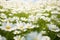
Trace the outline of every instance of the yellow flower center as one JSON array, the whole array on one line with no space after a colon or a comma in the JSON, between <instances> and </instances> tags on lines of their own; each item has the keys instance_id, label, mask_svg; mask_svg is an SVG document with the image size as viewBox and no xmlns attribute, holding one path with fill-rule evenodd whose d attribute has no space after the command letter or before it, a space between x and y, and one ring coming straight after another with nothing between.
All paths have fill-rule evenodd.
<instances>
[{"instance_id":1,"label":"yellow flower center","mask_svg":"<svg viewBox=\"0 0 60 40\"><path fill-rule=\"evenodd\" d=\"M38 40L38 38L34 38L33 40Z\"/></svg>"},{"instance_id":2,"label":"yellow flower center","mask_svg":"<svg viewBox=\"0 0 60 40\"><path fill-rule=\"evenodd\" d=\"M21 26L17 28L23 30L24 28L25 27Z\"/></svg>"},{"instance_id":3,"label":"yellow flower center","mask_svg":"<svg viewBox=\"0 0 60 40\"><path fill-rule=\"evenodd\" d=\"M29 29L32 27L28 26L26 27Z\"/></svg>"},{"instance_id":4,"label":"yellow flower center","mask_svg":"<svg viewBox=\"0 0 60 40\"><path fill-rule=\"evenodd\" d=\"M6 26L6 29L10 29L11 27L10 26Z\"/></svg>"}]
</instances>

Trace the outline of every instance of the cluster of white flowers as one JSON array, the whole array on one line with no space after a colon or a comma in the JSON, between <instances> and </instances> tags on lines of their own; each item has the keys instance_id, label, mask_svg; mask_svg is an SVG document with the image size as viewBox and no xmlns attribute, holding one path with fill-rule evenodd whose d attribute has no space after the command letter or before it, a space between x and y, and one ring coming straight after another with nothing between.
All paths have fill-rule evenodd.
<instances>
[{"instance_id":1,"label":"cluster of white flowers","mask_svg":"<svg viewBox=\"0 0 60 40\"><path fill-rule=\"evenodd\" d=\"M14 39L15 40L25 40L25 38L20 36L19 34L19 36L15 36Z\"/></svg>"},{"instance_id":2,"label":"cluster of white flowers","mask_svg":"<svg viewBox=\"0 0 60 40\"><path fill-rule=\"evenodd\" d=\"M60 32L60 28L59 28L56 23L53 22L53 20L58 22L58 23L60 22L60 18L57 18L58 15L60 15L60 4L59 4L60 3L60 0L4 0L2 1L2 0L0 0L0 6L2 6L2 8L0 9L0 28L2 30L10 32L13 31L13 33L15 36L16 34L20 34L20 35L18 35L14 37L15 40L51 40L50 37L47 36L43 36L43 34L46 34L46 31L45 30L44 31L42 30L42 31L40 31L40 33L34 32L31 31L31 33L27 35L21 36L21 34L19 33L26 32L26 31L33 30L34 28L40 28L41 27L40 24L36 22L38 22L38 19L40 22L41 20L39 20L39 19L42 19L43 21L47 22L46 25L48 29L53 32ZM60 33L59 34L57 34L58 37L60 37ZM0 37L1 40L2 40L2 38ZM43 23L41 23L43 25ZM5 39L3 38L3 40ZM37 29L34 29L37 30ZM25 15L26 15L26 16ZM37 24L36 23L37 23Z\"/></svg>"},{"instance_id":3,"label":"cluster of white flowers","mask_svg":"<svg viewBox=\"0 0 60 40\"><path fill-rule=\"evenodd\" d=\"M50 37L46 36L43 36L42 33L32 32L28 34L27 35L27 36L22 37L19 35L20 36L15 36L14 39L17 40L17 39L20 40L50 40Z\"/></svg>"},{"instance_id":4,"label":"cluster of white flowers","mask_svg":"<svg viewBox=\"0 0 60 40\"><path fill-rule=\"evenodd\" d=\"M3 22L2 25L1 27L0 25L0 29L7 31L12 31L18 29L24 31L28 30L26 29L30 29L36 27L38 26L36 25L31 24L33 23L29 23L19 22L15 23L15 24L7 22Z\"/></svg>"}]
</instances>

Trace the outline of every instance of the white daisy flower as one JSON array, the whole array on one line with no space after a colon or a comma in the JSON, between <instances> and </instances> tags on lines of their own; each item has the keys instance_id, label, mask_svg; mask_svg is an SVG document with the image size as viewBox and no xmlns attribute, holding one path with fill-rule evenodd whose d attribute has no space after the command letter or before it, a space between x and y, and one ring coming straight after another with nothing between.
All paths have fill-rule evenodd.
<instances>
[{"instance_id":1,"label":"white daisy flower","mask_svg":"<svg viewBox=\"0 0 60 40\"><path fill-rule=\"evenodd\" d=\"M26 24L22 22L17 22L16 25L17 29L24 30L22 31L26 30L25 24L26 26Z\"/></svg>"},{"instance_id":2,"label":"white daisy flower","mask_svg":"<svg viewBox=\"0 0 60 40\"><path fill-rule=\"evenodd\" d=\"M3 13L1 13L0 16L1 18L7 18L7 16ZM3 16L4 16L5 17L3 17Z\"/></svg>"},{"instance_id":3,"label":"white daisy flower","mask_svg":"<svg viewBox=\"0 0 60 40\"><path fill-rule=\"evenodd\" d=\"M15 40L25 40L25 38L20 36L19 34L19 36L15 36L14 39Z\"/></svg>"},{"instance_id":4,"label":"white daisy flower","mask_svg":"<svg viewBox=\"0 0 60 40\"><path fill-rule=\"evenodd\" d=\"M28 29L32 28L37 27L31 23L28 23L24 26Z\"/></svg>"},{"instance_id":5,"label":"white daisy flower","mask_svg":"<svg viewBox=\"0 0 60 40\"><path fill-rule=\"evenodd\" d=\"M55 32L59 32L60 30L56 25L52 24L47 24L47 25L49 29L50 30Z\"/></svg>"},{"instance_id":6,"label":"white daisy flower","mask_svg":"<svg viewBox=\"0 0 60 40\"><path fill-rule=\"evenodd\" d=\"M31 15L28 17L28 22L36 22L38 19L38 17Z\"/></svg>"},{"instance_id":7,"label":"white daisy flower","mask_svg":"<svg viewBox=\"0 0 60 40\"><path fill-rule=\"evenodd\" d=\"M26 40L50 40L50 37L46 36L42 36L42 34L40 33L34 32L32 32L27 35L26 36Z\"/></svg>"},{"instance_id":8,"label":"white daisy flower","mask_svg":"<svg viewBox=\"0 0 60 40\"><path fill-rule=\"evenodd\" d=\"M50 37L46 36L42 36L42 39L40 40L50 40Z\"/></svg>"},{"instance_id":9,"label":"white daisy flower","mask_svg":"<svg viewBox=\"0 0 60 40\"><path fill-rule=\"evenodd\" d=\"M27 19L23 17L19 18L23 21L27 21Z\"/></svg>"},{"instance_id":10,"label":"white daisy flower","mask_svg":"<svg viewBox=\"0 0 60 40\"><path fill-rule=\"evenodd\" d=\"M51 21L51 18L45 17L46 16L42 16L39 18L49 22Z\"/></svg>"},{"instance_id":11,"label":"white daisy flower","mask_svg":"<svg viewBox=\"0 0 60 40\"><path fill-rule=\"evenodd\" d=\"M27 40L41 40L42 36L42 34L38 34L37 32L32 32L27 35L25 36L27 36L26 39Z\"/></svg>"},{"instance_id":12,"label":"white daisy flower","mask_svg":"<svg viewBox=\"0 0 60 40\"><path fill-rule=\"evenodd\" d=\"M18 31L16 30L12 33L17 34L21 33L21 31Z\"/></svg>"},{"instance_id":13,"label":"white daisy flower","mask_svg":"<svg viewBox=\"0 0 60 40\"><path fill-rule=\"evenodd\" d=\"M6 40L6 38L0 35L0 40Z\"/></svg>"},{"instance_id":14,"label":"white daisy flower","mask_svg":"<svg viewBox=\"0 0 60 40\"><path fill-rule=\"evenodd\" d=\"M36 18L32 15L30 15L28 19L28 21L34 21L35 19Z\"/></svg>"},{"instance_id":15,"label":"white daisy flower","mask_svg":"<svg viewBox=\"0 0 60 40\"><path fill-rule=\"evenodd\" d=\"M39 33L46 34L46 31L42 31Z\"/></svg>"},{"instance_id":16,"label":"white daisy flower","mask_svg":"<svg viewBox=\"0 0 60 40\"><path fill-rule=\"evenodd\" d=\"M2 22L2 26L0 26L0 29L7 31L17 30L15 29L17 28L16 25L8 22L6 23L7 22L3 23Z\"/></svg>"},{"instance_id":17,"label":"white daisy flower","mask_svg":"<svg viewBox=\"0 0 60 40\"><path fill-rule=\"evenodd\" d=\"M59 14L59 12L57 11L51 11L52 14Z\"/></svg>"}]
</instances>

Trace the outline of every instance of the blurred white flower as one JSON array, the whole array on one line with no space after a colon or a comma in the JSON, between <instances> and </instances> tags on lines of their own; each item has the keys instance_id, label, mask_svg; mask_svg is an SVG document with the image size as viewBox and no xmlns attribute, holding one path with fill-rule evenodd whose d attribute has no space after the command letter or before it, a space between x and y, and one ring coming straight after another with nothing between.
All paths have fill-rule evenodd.
<instances>
[{"instance_id":1,"label":"blurred white flower","mask_svg":"<svg viewBox=\"0 0 60 40\"><path fill-rule=\"evenodd\" d=\"M12 33L17 34L21 33L21 31L18 31L16 30Z\"/></svg>"},{"instance_id":2,"label":"blurred white flower","mask_svg":"<svg viewBox=\"0 0 60 40\"><path fill-rule=\"evenodd\" d=\"M50 30L55 32L59 32L60 30L58 27L59 26L57 26L53 24L47 24L47 25L49 29Z\"/></svg>"},{"instance_id":3,"label":"blurred white flower","mask_svg":"<svg viewBox=\"0 0 60 40\"><path fill-rule=\"evenodd\" d=\"M46 36L42 36L42 34L40 33L34 32L32 32L27 35L26 36L26 40L50 40L50 37Z\"/></svg>"},{"instance_id":4,"label":"blurred white flower","mask_svg":"<svg viewBox=\"0 0 60 40\"><path fill-rule=\"evenodd\" d=\"M36 18L32 15L30 15L28 19L28 21L34 21L35 19Z\"/></svg>"},{"instance_id":5,"label":"blurred white flower","mask_svg":"<svg viewBox=\"0 0 60 40\"><path fill-rule=\"evenodd\" d=\"M27 40L41 40L42 36L42 34L38 34L37 32L32 32L27 35L25 36L27 36L26 39Z\"/></svg>"},{"instance_id":6,"label":"blurred white flower","mask_svg":"<svg viewBox=\"0 0 60 40\"><path fill-rule=\"evenodd\" d=\"M39 33L46 34L46 31L42 31Z\"/></svg>"},{"instance_id":7,"label":"blurred white flower","mask_svg":"<svg viewBox=\"0 0 60 40\"><path fill-rule=\"evenodd\" d=\"M52 10L52 7L51 6L47 6L45 9L45 10L50 11Z\"/></svg>"},{"instance_id":8,"label":"blurred white flower","mask_svg":"<svg viewBox=\"0 0 60 40\"><path fill-rule=\"evenodd\" d=\"M10 13L9 16L13 16L14 15Z\"/></svg>"},{"instance_id":9,"label":"blurred white flower","mask_svg":"<svg viewBox=\"0 0 60 40\"><path fill-rule=\"evenodd\" d=\"M33 15L31 15L28 17L28 21L31 22L36 22L38 19L39 18Z\"/></svg>"},{"instance_id":10,"label":"blurred white flower","mask_svg":"<svg viewBox=\"0 0 60 40\"><path fill-rule=\"evenodd\" d=\"M42 19L46 21L50 22L51 18L45 17L46 16L41 16L40 19Z\"/></svg>"},{"instance_id":11,"label":"blurred white flower","mask_svg":"<svg viewBox=\"0 0 60 40\"><path fill-rule=\"evenodd\" d=\"M57 17L57 15L53 15L49 18L54 19L58 18Z\"/></svg>"},{"instance_id":12,"label":"blurred white flower","mask_svg":"<svg viewBox=\"0 0 60 40\"><path fill-rule=\"evenodd\" d=\"M60 39L60 33L59 33L57 35Z\"/></svg>"},{"instance_id":13,"label":"blurred white flower","mask_svg":"<svg viewBox=\"0 0 60 40\"><path fill-rule=\"evenodd\" d=\"M28 23L24 26L28 29L30 29L36 27L36 26L31 23Z\"/></svg>"},{"instance_id":14,"label":"blurred white flower","mask_svg":"<svg viewBox=\"0 0 60 40\"><path fill-rule=\"evenodd\" d=\"M54 14L58 14L60 13L56 10L57 11L53 11L50 13Z\"/></svg>"},{"instance_id":15,"label":"blurred white flower","mask_svg":"<svg viewBox=\"0 0 60 40\"><path fill-rule=\"evenodd\" d=\"M50 40L50 37L47 36L43 36L41 40Z\"/></svg>"},{"instance_id":16,"label":"blurred white flower","mask_svg":"<svg viewBox=\"0 0 60 40\"><path fill-rule=\"evenodd\" d=\"M0 40L6 40L6 38L0 35Z\"/></svg>"},{"instance_id":17,"label":"blurred white flower","mask_svg":"<svg viewBox=\"0 0 60 40\"><path fill-rule=\"evenodd\" d=\"M25 38L20 36L19 34L19 36L15 36L14 39L15 40L25 40Z\"/></svg>"},{"instance_id":18,"label":"blurred white flower","mask_svg":"<svg viewBox=\"0 0 60 40\"><path fill-rule=\"evenodd\" d=\"M19 17L14 16L13 19L18 20L19 20Z\"/></svg>"},{"instance_id":19,"label":"blurred white flower","mask_svg":"<svg viewBox=\"0 0 60 40\"><path fill-rule=\"evenodd\" d=\"M7 18L7 16L3 13L1 13L0 16L1 18ZM3 17L3 16L4 16L5 17Z\"/></svg>"},{"instance_id":20,"label":"blurred white flower","mask_svg":"<svg viewBox=\"0 0 60 40\"><path fill-rule=\"evenodd\" d=\"M23 17L19 18L23 21L27 21L27 18Z\"/></svg>"}]
</instances>

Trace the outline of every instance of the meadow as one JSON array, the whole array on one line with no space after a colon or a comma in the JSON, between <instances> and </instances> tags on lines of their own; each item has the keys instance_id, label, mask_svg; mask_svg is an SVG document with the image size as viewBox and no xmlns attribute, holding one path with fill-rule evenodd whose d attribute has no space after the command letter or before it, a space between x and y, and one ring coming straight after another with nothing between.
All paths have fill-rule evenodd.
<instances>
[{"instance_id":1,"label":"meadow","mask_svg":"<svg viewBox=\"0 0 60 40\"><path fill-rule=\"evenodd\" d=\"M60 3L59 5L60 1L60 0L0 0L0 40L60 40Z\"/></svg>"}]
</instances>

